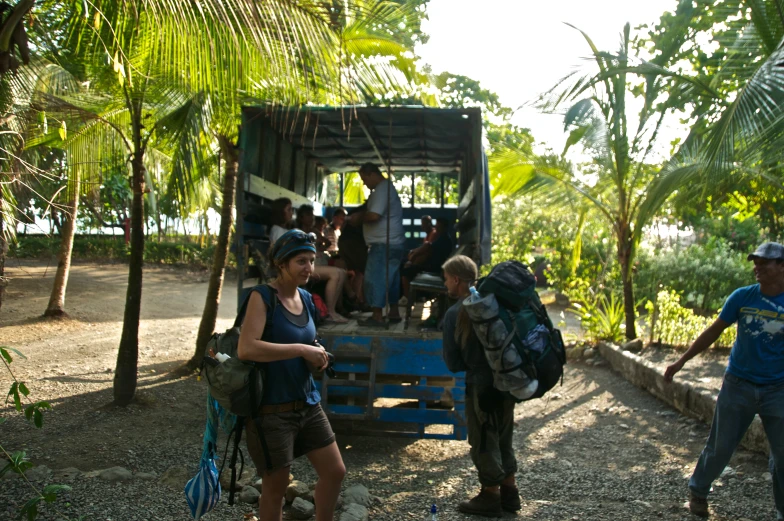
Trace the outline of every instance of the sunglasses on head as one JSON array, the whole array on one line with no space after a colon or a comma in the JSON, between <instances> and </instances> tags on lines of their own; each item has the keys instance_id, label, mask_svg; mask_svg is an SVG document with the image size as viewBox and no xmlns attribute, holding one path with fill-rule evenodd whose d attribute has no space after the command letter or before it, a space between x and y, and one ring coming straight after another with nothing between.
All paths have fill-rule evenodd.
<instances>
[{"instance_id":1,"label":"sunglasses on head","mask_svg":"<svg viewBox=\"0 0 784 521\"><path fill-rule=\"evenodd\" d=\"M298 232L293 234L293 238L302 242L306 242L314 244L317 240L316 234L311 232L309 233L302 232Z\"/></svg>"}]
</instances>

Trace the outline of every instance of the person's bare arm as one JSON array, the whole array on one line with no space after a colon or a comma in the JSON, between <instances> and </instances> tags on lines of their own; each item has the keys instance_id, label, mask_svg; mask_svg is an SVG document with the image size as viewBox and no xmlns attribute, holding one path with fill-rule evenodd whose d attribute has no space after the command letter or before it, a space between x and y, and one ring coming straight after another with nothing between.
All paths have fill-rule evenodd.
<instances>
[{"instance_id":1,"label":"person's bare arm","mask_svg":"<svg viewBox=\"0 0 784 521\"><path fill-rule=\"evenodd\" d=\"M269 362L302 357L315 366L321 369L325 368L327 364L327 356L324 348L303 344L280 344L260 340L263 333L266 320L267 307L260 295L254 291L251 295L242 327L238 347L238 359L259 362Z\"/></svg>"},{"instance_id":2,"label":"person's bare arm","mask_svg":"<svg viewBox=\"0 0 784 521\"><path fill-rule=\"evenodd\" d=\"M688 350L682 355L678 361L668 366L665 371L664 378L666 382L671 382L675 374L680 371L687 362L708 348L720 337L724 330L730 326L731 324L719 318L717 318L694 342Z\"/></svg>"}]
</instances>

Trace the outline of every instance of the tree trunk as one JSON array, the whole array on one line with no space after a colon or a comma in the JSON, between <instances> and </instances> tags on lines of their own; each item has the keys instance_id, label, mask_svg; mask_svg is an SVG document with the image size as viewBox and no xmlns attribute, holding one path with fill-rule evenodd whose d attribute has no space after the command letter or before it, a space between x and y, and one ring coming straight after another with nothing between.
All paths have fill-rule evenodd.
<instances>
[{"instance_id":1,"label":"tree trunk","mask_svg":"<svg viewBox=\"0 0 784 521\"><path fill-rule=\"evenodd\" d=\"M114 403L121 406L129 405L134 396L137 384L138 337L142 291L144 236L144 205L143 196L145 188L145 182L143 161L144 153L141 136L141 102L134 102L132 112L133 144L134 150L131 161L132 173L132 190L130 252L129 273L122 333L118 354L113 385Z\"/></svg>"},{"instance_id":2,"label":"tree trunk","mask_svg":"<svg viewBox=\"0 0 784 521\"><path fill-rule=\"evenodd\" d=\"M65 316L64 304L72 257L72 249L74 240L78 207L79 203L80 177L78 170L74 168L73 194L69 202L68 213L65 217L61 232L61 243L58 258L58 265L53 287L49 302L44 314L47 317L58 317Z\"/></svg>"},{"instance_id":3,"label":"tree trunk","mask_svg":"<svg viewBox=\"0 0 784 521\"><path fill-rule=\"evenodd\" d=\"M224 177L220 226L207 293L204 310L198 331L195 354L187 364L190 369L196 369L201 364L206 344L214 333L229 249L233 210L235 202L238 162L238 152L229 139L223 136L219 136L225 171Z\"/></svg>"},{"instance_id":4,"label":"tree trunk","mask_svg":"<svg viewBox=\"0 0 784 521\"><path fill-rule=\"evenodd\" d=\"M5 224L4 220L6 213L3 211L4 207L4 202L2 189L0 189L0 310L4 299L5 288L7 284L4 271L5 261L8 247L5 237L5 230L4 228Z\"/></svg>"},{"instance_id":5,"label":"tree trunk","mask_svg":"<svg viewBox=\"0 0 784 521\"><path fill-rule=\"evenodd\" d=\"M632 264L634 255L632 240L629 227L625 222L619 225L620 231L618 242L618 259L621 266L621 271L623 287L624 309L626 325L626 337L631 340L636 338L636 323L635 325L636 314L632 276Z\"/></svg>"}]
</instances>

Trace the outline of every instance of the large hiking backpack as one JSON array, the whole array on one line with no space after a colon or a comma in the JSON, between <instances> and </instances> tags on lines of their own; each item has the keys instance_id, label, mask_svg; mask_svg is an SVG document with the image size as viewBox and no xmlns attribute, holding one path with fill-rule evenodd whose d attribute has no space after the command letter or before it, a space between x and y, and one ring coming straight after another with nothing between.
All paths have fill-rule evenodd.
<instances>
[{"instance_id":1,"label":"large hiking backpack","mask_svg":"<svg viewBox=\"0 0 784 521\"><path fill-rule=\"evenodd\" d=\"M511 393L518 402L541 397L563 379L563 366L566 362L565 348L560 331L554 327L536 291L536 278L527 266L517 261L506 261L495 266L488 275L478 281L477 290L488 303L480 323L474 320L474 330L484 325L485 334L495 329L495 342L487 342L494 339L486 335L485 341L478 335L484 346L493 370L495 387L502 391L512 391L508 388L514 381L521 391ZM493 301L498 302L493 311Z\"/></svg>"}]
</instances>

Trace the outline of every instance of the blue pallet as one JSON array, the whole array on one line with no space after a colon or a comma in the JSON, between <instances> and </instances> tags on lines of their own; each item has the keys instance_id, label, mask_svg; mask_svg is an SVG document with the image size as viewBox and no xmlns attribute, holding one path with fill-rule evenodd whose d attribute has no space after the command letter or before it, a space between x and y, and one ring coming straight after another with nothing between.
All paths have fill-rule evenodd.
<instances>
[{"instance_id":1,"label":"blue pallet","mask_svg":"<svg viewBox=\"0 0 784 521\"><path fill-rule=\"evenodd\" d=\"M323 339L324 346L336 356L335 368L339 378L333 379L323 376L321 382L322 404L332 420L352 423L352 428L371 434L376 427L385 435L436 439L466 440L465 399L465 384L464 373L454 374L448 370L442 359L442 339L384 335L375 336L333 335L326 334ZM378 398L388 398L416 402L414 406L379 406L373 402ZM450 396L454 404L453 409L433 408L427 404ZM445 425L453 427L450 434L424 432L429 425ZM369 405L348 405L338 402L347 397L358 399L370 397ZM428 384L428 378L454 378L454 385ZM348 381L344 373L354 373L358 380ZM378 382L377 379L398 380L394 382Z\"/></svg>"}]
</instances>

